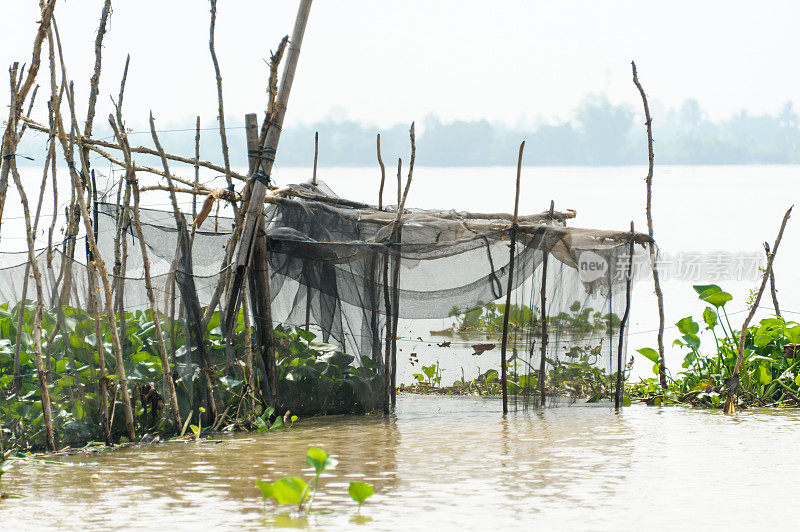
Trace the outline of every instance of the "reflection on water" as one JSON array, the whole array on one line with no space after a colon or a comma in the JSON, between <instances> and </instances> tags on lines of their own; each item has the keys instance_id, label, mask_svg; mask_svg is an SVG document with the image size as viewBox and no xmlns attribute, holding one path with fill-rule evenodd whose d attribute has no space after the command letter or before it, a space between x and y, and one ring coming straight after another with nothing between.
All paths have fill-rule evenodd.
<instances>
[{"instance_id":1,"label":"reflection on water","mask_svg":"<svg viewBox=\"0 0 800 532\"><path fill-rule=\"evenodd\" d=\"M436 527L489 528L530 528L539 524L558 529L673 528L763 525L762 516L770 516L772 527L790 528L786 495L793 494L799 462L794 451L799 441L800 411L756 411L725 418L720 412L635 406L616 414L612 409L579 407L521 411L502 419L497 400L465 397L400 396L396 415L306 418L286 432L226 437L220 444L162 444L65 459L68 466L22 464L3 477L3 490L24 494L25 498L0 501L0 529L25 530L39 527L90 530L146 527L156 530L194 527L241 530L285 526L305 528L428 529ZM292 475L313 476L304 456L310 446L322 447L339 457L338 469L324 473L314 507L326 513L299 519L269 503L265 512L254 481ZM376 486L376 495L365 503L360 517L346 491L349 481L363 480Z\"/></svg>"}]
</instances>

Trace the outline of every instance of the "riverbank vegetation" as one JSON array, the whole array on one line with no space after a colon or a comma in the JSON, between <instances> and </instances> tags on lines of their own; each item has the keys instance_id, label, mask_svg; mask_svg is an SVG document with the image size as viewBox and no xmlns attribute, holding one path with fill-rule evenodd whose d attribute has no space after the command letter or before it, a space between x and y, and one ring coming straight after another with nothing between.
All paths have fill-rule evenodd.
<instances>
[{"instance_id":1,"label":"riverbank vegetation","mask_svg":"<svg viewBox=\"0 0 800 532\"><path fill-rule=\"evenodd\" d=\"M206 327L204 345L209 362L214 400L220 415L203 423L205 380L197 350L188 344L184 321L158 315L164 328L170 367L165 369L158 351L158 339L152 313L148 310L126 313L116 324L124 333L121 339L126 380L133 391L134 424L138 433L178 434L183 427L175 427L166 405L171 401L161 393L168 388L159 384L166 378L172 379L182 419L198 430L258 430L284 423L283 416L325 414L362 413L370 411L380 377L370 360L358 367L351 365L354 358L333 345L318 341L313 333L299 328L276 327L274 331L279 392L282 402L267 413L262 406L264 391L254 376L258 362L246 348L245 322L241 313L227 345L224 339L218 311L213 314ZM93 316L77 308L63 307L63 329L55 311L44 311L41 325L43 361L59 446L78 445L103 437L100 429L104 408L97 385L100 352L108 369L110 434L112 442L125 441L127 435L119 388L119 371L115 364L110 327L103 317L97 330ZM36 304L29 301L9 309L7 304L0 305L0 414L3 420L2 437L7 446L28 449L42 447L45 435L38 371L35 364L32 315ZM10 339L20 337L19 345Z\"/></svg>"}]
</instances>

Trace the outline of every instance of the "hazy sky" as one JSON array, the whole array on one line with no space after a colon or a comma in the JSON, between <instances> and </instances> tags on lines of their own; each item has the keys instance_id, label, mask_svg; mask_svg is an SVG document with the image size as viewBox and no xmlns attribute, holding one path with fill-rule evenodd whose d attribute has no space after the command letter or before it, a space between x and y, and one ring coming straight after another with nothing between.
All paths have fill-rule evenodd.
<instances>
[{"instance_id":1,"label":"hazy sky","mask_svg":"<svg viewBox=\"0 0 800 532\"><path fill-rule=\"evenodd\" d=\"M419 120L434 112L446 120L483 118L514 124L521 120L566 119L587 93L605 92L613 102L640 103L630 79L630 60L635 58L650 98L671 107L692 96L716 119L744 109L754 113L777 111L786 100L798 101L800 74L795 56L800 47L800 3L789 1L562 1L409 0L400 2L368 0L317 0L312 8L286 122L309 122L330 116L353 118L380 125ZM202 0L115 1L104 53L100 117L108 114L108 94L116 94L126 53L132 54L125 105L129 125L142 125L151 107L161 126L193 123L197 113L209 124L216 115L216 93L208 46L209 3ZM267 1L219 0L216 41L222 69L228 121L241 121L242 114L263 109L268 54L283 35L291 32L297 1ZM79 101L85 101L93 59L93 46L102 0L58 0L56 13L63 39L70 77L76 81ZM14 60L29 62L32 39L38 17L38 0L8 2L0 24L0 56L4 69ZM7 82L1 82L0 99L8 101Z\"/></svg>"}]
</instances>

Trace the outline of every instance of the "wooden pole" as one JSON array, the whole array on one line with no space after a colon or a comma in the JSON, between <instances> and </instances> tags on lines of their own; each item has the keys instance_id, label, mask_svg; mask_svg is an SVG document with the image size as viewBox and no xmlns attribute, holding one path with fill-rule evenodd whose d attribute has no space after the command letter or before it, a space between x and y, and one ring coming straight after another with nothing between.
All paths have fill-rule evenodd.
<instances>
[{"instance_id":1,"label":"wooden pole","mask_svg":"<svg viewBox=\"0 0 800 532\"><path fill-rule=\"evenodd\" d=\"M379 191L378 198L378 209L382 211L383 205L383 196L385 180L385 168L384 164L382 160L381 151L380 139L380 135L378 132L377 137L377 156L379 165L381 169L381 178Z\"/></svg>"},{"instance_id":2,"label":"wooden pole","mask_svg":"<svg viewBox=\"0 0 800 532\"><path fill-rule=\"evenodd\" d=\"M548 329L546 303L547 299L546 295L548 260L549 251L546 246L546 242L547 233L545 230L543 244L544 244L542 264L542 279L540 296L541 302L541 333L540 362L539 380L540 394L540 406L544 408L546 399L545 387L546 367L546 360L548 336ZM554 210L554 201L551 200L550 211L551 220Z\"/></svg>"},{"instance_id":3,"label":"wooden pole","mask_svg":"<svg viewBox=\"0 0 800 532\"><path fill-rule=\"evenodd\" d=\"M626 274L626 307L620 325L619 341L618 342L617 369L616 382L614 395L615 409L621 407L621 395L623 383L623 355L625 328L629 316L631 295L631 285L633 269L634 235L634 224L632 221L630 225L631 237L629 244L629 257Z\"/></svg>"},{"instance_id":4,"label":"wooden pole","mask_svg":"<svg viewBox=\"0 0 800 532\"><path fill-rule=\"evenodd\" d=\"M505 307L504 311L502 335L501 350L501 376L502 398L503 413L506 414L508 410L507 369L507 360L506 356L509 318L510 314L511 298L511 294L513 286L513 282L515 259L515 250L517 227L517 221L520 189L521 169L522 160L525 144L524 140L520 145L519 150L516 180L516 185L514 209L514 216L511 228L509 265Z\"/></svg>"},{"instance_id":5,"label":"wooden pole","mask_svg":"<svg viewBox=\"0 0 800 532\"><path fill-rule=\"evenodd\" d=\"M318 152L318 130L315 134L315 140L314 161L313 166L312 185L317 186L317 174Z\"/></svg>"},{"instance_id":6,"label":"wooden pole","mask_svg":"<svg viewBox=\"0 0 800 532\"><path fill-rule=\"evenodd\" d=\"M233 280L225 313L225 320L232 322L239 299L239 293L243 284L246 271L251 259L252 250L260 220L269 177L274 161L298 60L306 25L313 0L301 0L298 11L285 65L274 113L272 120L273 124L268 127L264 144L263 156L258 145L258 158L262 164L254 166L259 172L253 174L249 182L252 186L250 199L243 224L243 231L236 260Z\"/></svg>"},{"instance_id":7,"label":"wooden pole","mask_svg":"<svg viewBox=\"0 0 800 532\"><path fill-rule=\"evenodd\" d=\"M759 304L769 276L772 271L773 263L787 223L793 208L793 206L786 211L781 224L778 235L774 244L772 253L769 258L764 273L756 298L742 326L739 342L737 359L735 365L733 375L729 380L728 393L724 406L724 414L735 414L736 397L739 386L739 374L744 354L744 346L748 326Z\"/></svg>"},{"instance_id":8,"label":"wooden pole","mask_svg":"<svg viewBox=\"0 0 800 532\"><path fill-rule=\"evenodd\" d=\"M253 321L256 326L256 345L265 369L264 382L268 384L270 397L266 397L274 408L278 408L277 372L274 341L274 332L271 311L271 303L269 265L269 258L266 246L265 223L263 213L259 222L260 232L256 235L257 241L254 245L254 259L248 270L251 290L250 299ZM258 157L258 120L256 114L247 114L245 119L250 170L251 175L258 171L257 166L266 164Z\"/></svg>"},{"instance_id":9,"label":"wooden pole","mask_svg":"<svg viewBox=\"0 0 800 532\"><path fill-rule=\"evenodd\" d=\"M633 80L642 98L646 121L646 127L648 142L648 173L645 181L647 190L646 203L646 213L649 237L653 237L653 224L651 211L652 195L652 185L654 162L654 152L653 147L652 124L647 98L643 88L638 79L635 62L631 61ZM659 367L659 376L660 384L663 389L667 389L664 343L663 339L665 322L663 303L663 295L660 284L659 274L656 262L656 252L654 243L649 245L651 267L653 275L654 288L657 299L659 322L657 341L660 362Z\"/></svg>"}]
</instances>

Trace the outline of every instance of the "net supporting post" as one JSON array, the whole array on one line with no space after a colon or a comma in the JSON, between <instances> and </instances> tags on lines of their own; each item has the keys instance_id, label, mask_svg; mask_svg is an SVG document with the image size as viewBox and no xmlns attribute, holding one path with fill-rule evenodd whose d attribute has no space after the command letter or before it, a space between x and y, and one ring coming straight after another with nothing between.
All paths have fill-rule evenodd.
<instances>
[{"instance_id":1,"label":"net supporting post","mask_svg":"<svg viewBox=\"0 0 800 532\"><path fill-rule=\"evenodd\" d=\"M384 397L383 406L383 410L385 414L389 414L390 404L390 380L392 323L391 302L389 286L389 260L390 256L387 245L384 257L385 258L382 270L384 292L385 326L386 335L384 348L385 352L383 368L383 392Z\"/></svg>"},{"instance_id":2,"label":"net supporting post","mask_svg":"<svg viewBox=\"0 0 800 532\"><path fill-rule=\"evenodd\" d=\"M397 356L397 334L399 315L399 283L401 259L400 249L399 247L402 240L402 227L398 227L395 241L397 246L397 254L395 258L392 282L392 293L393 297L392 306L392 323L391 346L391 368L390 391L391 403L392 407L396 407L396 396Z\"/></svg>"},{"instance_id":3,"label":"net supporting post","mask_svg":"<svg viewBox=\"0 0 800 532\"><path fill-rule=\"evenodd\" d=\"M312 183L315 187L317 184L317 173L318 151L318 132L315 132L315 140L314 161L313 168Z\"/></svg>"},{"instance_id":4,"label":"net supporting post","mask_svg":"<svg viewBox=\"0 0 800 532\"><path fill-rule=\"evenodd\" d=\"M620 332L618 345L617 362L617 370L614 400L616 410L621 406L621 393L623 382L622 365L624 336L626 323L629 316L631 293L631 285L633 266L634 238L634 224L632 220L630 227L629 257L626 274L626 307L620 325Z\"/></svg>"},{"instance_id":5,"label":"net supporting post","mask_svg":"<svg viewBox=\"0 0 800 532\"><path fill-rule=\"evenodd\" d=\"M276 410L279 405L279 399L277 385L277 370L274 340L274 331L271 313L271 297L270 290L269 257L266 244L265 219L262 212L257 223L257 230L254 237L253 254L247 273L250 280L248 284L251 291L249 300L251 304L253 321L256 326L256 343L259 353L264 365L264 378L267 385L262 388L269 390L269 399ZM266 174L265 163L259 155L259 129L257 115L253 113L245 116L249 169L251 175L260 169L255 165L261 165ZM235 326L230 328L235 331Z\"/></svg>"},{"instance_id":6,"label":"net supporting post","mask_svg":"<svg viewBox=\"0 0 800 532\"><path fill-rule=\"evenodd\" d=\"M543 234L543 241L544 245L542 264L541 303L541 332L542 334L541 341L539 381L540 393L540 406L544 408L546 400L545 387L546 365L546 357L548 338L548 332L546 302L547 276L548 259L549 251L546 246L547 240L547 226ZM554 209L554 201L551 200L549 215L552 220Z\"/></svg>"},{"instance_id":7,"label":"net supporting post","mask_svg":"<svg viewBox=\"0 0 800 532\"><path fill-rule=\"evenodd\" d=\"M504 311L503 326L501 348L501 376L502 398L503 413L506 414L508 410L507 367L507 357L506 357L508 334L508 324L510 312L511 300L511 294L513 286L516 236L517 232L518 212L522 159L525 143L523 140L519 148L516 182L514 213L511 227L509 264L508 279L506 293L506 301Z\"/></svg>"}]
</instances>

